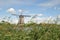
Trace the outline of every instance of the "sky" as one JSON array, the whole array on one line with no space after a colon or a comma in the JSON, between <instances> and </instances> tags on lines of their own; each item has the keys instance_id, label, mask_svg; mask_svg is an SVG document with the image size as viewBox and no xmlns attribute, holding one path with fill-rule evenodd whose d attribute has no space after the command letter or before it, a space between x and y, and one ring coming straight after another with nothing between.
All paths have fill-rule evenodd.
<instances>
[{"instance_id":1,"label":"sky","mask_svg":"<svg viewBox=\"0 0 60 40\"><path fill-rule=\"evenodd\" d=\"M36 20L39 22L42 22L50 18L54 18L53 19L57 16L59 15L60 18L60 0L0 0L0 21L3 20L4 16L6 21L8 18L6 17L10 17L10 19L13 23L17 23L18 21L18 16L11 15L14 14L20 14L20 12L22 9L23 11L24 9L23 14L28 15L26 14L34 16L35 14L39 15L33 20L37 21ZM30 17L25 17L25 20L23 21L27 22L32 18Z\"/></svg>"}]
</instances>

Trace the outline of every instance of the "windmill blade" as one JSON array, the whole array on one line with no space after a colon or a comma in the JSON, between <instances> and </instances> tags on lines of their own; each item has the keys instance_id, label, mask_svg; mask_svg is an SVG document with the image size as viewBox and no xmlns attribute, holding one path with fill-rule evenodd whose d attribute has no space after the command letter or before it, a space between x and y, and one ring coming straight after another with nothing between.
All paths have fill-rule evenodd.
<instances>
[{"instance_id":1,"label":"windmill blade","mask_svg":"<svg viewBox=\"0 0 60 40\"><path fill-rule=\"evenodd\" d=\"M34 18L35 18L39 15L35 15L33 16L31 17Z\"/></svg>"},{"instance_id":2,"label":"windmill blade","mask_svg":"<svg viewBox=\"0 0 60 40\"><path fill-rule=\"evenodd\" d=\"M14 14L11 15L18 16L20 15Z\"/></svg>"},{"instance_id":3,"label":"windmill blade","mask_svg":"<svg viewBox=\"0 0 60 40\"><path fill-rule=\"evenodd\" d=\"M25 17L31 17L31 15L22 15Z\"/></svg>"}]
</instances>

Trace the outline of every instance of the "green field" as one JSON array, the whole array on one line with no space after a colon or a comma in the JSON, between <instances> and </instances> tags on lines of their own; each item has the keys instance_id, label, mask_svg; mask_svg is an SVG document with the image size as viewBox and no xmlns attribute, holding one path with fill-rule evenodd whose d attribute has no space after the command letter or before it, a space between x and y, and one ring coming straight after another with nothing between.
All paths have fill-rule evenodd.
<instances>
[{"instance_id":1,"label":"green field","mask_svg":"<svg viewBox=\"0 0 60 40\"><path fill-rule=\"evenodd\" d=\"M54 24L44 24L46 23L37 24L33 23L27 24L22 25L25 27L18 27L14 24L6 23L0 23L0 40L60 40L60 25Z\"/></svg>"}]
</instances>

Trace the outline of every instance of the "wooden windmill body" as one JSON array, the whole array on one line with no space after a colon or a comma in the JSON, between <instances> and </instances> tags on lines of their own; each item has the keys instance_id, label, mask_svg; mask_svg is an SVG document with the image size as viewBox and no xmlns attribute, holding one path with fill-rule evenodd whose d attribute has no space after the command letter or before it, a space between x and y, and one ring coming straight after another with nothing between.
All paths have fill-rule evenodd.
<instances>
[{"instance_id":1,"label":"wooden windmill body","mask_svg":"<svg viewBox=\"0 0 60 40\"><path fill-rule=\"evenodd\" d=\"M24 17L25 16L21 15L20 14L18 24L24 24Z\"/></svg>"},{"instance_id":2,"label":"wooden windmill body","mask_svg":"<svg viewBox=\"0 0 60 40\"><path fill-rule=\"evenodd\" d=\"M17 24L19 27L23 25L24 23L24 16L23 15L19 15L19 17L18 24Z\"/></svg>"},{"instance_id":3,"label":"wooden windmill body","mask_svg":"<svg viewBox=\"0 0 60 40\"><path fill-rule=\"evenodd\" d=\"M24 25L24 17L31 17L28 15L19 15L19 17L18 26L21 27Z\"/></svg>"}]
</instances>

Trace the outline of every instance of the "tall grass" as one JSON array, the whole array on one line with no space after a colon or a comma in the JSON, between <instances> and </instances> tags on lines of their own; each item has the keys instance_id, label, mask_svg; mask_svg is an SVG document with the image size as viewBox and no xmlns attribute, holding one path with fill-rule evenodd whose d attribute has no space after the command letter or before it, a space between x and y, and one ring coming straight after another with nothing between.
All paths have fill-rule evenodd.
<instances>
[{"instance_id":1,"label":"tall grass","mask_svg":"<svg viewBox=\"0 0 60 40\"><path fill-rule=\"evenodd\" d=\"M0 23L0 40L60 40L60 25L54 24L42 24L44 23L39 24L33 23L27 24L22 25L26 27L21 28L23 29L21 31L19 27L16 27L16 25L8 23L2 22L4 23Z\"/></svg>"}]
</instances>

